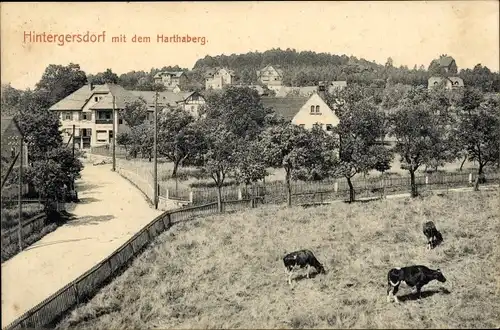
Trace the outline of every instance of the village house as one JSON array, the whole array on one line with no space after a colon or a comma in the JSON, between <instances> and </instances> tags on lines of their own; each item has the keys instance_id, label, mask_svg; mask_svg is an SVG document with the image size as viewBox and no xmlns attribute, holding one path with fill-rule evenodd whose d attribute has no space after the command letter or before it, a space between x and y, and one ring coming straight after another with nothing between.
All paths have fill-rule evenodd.
<instances>
[{"instance_id":1,"label":"village house","mask_svg":"<svg viewBox=\"0 0 500 330\"><path fill-rule=\"evenodd\" d=\"M129 129L125 122L118 116L119 111L125 109L126 104L142 99L147 103L148 118L152 118L155 108L155 91L129 91L118 85L112 84L96 85L88 84L53 105L49 110L57 112L60 119L63 138L66 142L71 138L74 125L75 129L74 143L78 147L84 149L109 144L112 140L114 132L124 132ZM199 106L204 103L204 99L196 92L182 92L176 93L171 92L159 92L158 106L160 110L167 106L178 106L197 115ZM113 107L115 111L114 119L115 129L113 126Z\"/></svg>"},{"instance_id":2,"label":"village house","mask_svg":"<svg viewBox=\"0 0 500 330\"><path fill-rule=\"evenodd\" d=\"M176 71L172 72L168 71L163 71L157 73L154 77L154 82L158 84L163 84L167 90L171 90L175 92L179 92L185 87L189 80L187 76L184 72L180 71Z\"/></svg>"},{"instance_id":3,"label":"village house","mask_svg":"<svg viewBox=\"0 0 500 330\"><path fill-rule=\"evenodd\" d=\"M280 98L262 98L262 101L265 107L273 108L275 112L281 115L295 125L301 126L307 129L311 129L315 126L319 126L327 132L331 132L333 128L337 126L339 122L339 119L335 113L334 109L330 108L324 99L324 95L326 88L325 84L320 83L316 88L315 92L308 97L298 96L288 96Z\"/></svg>"},{"instance_id":4,"label":"village house","mask_svg":"<svg viewBox=\"0 0 500 330\"><path fill-rule=\"evenodd\" d=\"M452 57L443 55L439 60L439 68L440 74L436 76L433 76L428 79L428 90L439 86L443 84L447 90L450 90L459 88L464 87L464 81L459 77L453 77L448 75L451 71L452 67L456 67L455 61Z\"/></svg>"},{"instance_id":5,"label":"village house","mask_svg":"<svg viewBox=\"0 0 500 330\"><path fill-rule=\"evenodd\" d=\"M20 129L15 120L11 117L1 117L1 154L2 166L5 164L11 165L9 164L14 160L20 149L20 143L21 139L24 139L23 135ZM23 161L25 165L28 163L28 150L27 145L25 142L23 145Z\"/></svg>"},{"instance_id":6,"label":"village house","mask_svg":"<svg viewBox=\"0 0 500 330\"><path fill-rule=\"evenodd\" d=\"M1 153L2 185L8 170L12 166L20 166L20 157L16 158L18 154L22 157L23 167L27 167L29 159L28 156L28 149L27 142L15 120L11 117L1 117L1 126L0 130L1 136ZM2 190L2 196L16 196L18 193L18 186L16 185L11 187L5 186ZM22 186L23 193L28 192L28 184ZM21 145L21 138L23 142L22 154L19 153ZM16 163L12 163L16 160Z\"/></svg>"},{"instance_id":7,"label":"village house","mask_svg":"<svg viewBox=\"0 0 500 330\"><path fill-rule=\"evenodd\" d=\"M261 70L257 70L257 77L261 83L267 86L268 88L277 92L280 90L283 84L283 70L276 66L268 65Z\"/></svg>"},{"instance_id":8,"label":"village house","mask_svg":"<svg viewBox=\"0 0 500 330\"><path fill-rule=\"evenodd\" d=\"M158 106L161 110L166 107L178 107L188 112L197 118L199 113L199 109L205 102L204 96L197 92L181 92L165 91L163 92L159 92L158 99ZM134 96L142 98L146 101L148 108L148 120L153 118L155 103L155 91L130 91Z\"/></svg>"},{"instance_id":9,"label":"village house","mask_svg":"<svg viewBox=\"0 0 500 330\"><path fill-rule=\"evenodd\" d=\"M233 70L231 70L224 68L219 68L217 69L212 69L206 72L205 77L205 87L207 90L212 89L222 89L224 86L233 85L235 80L236 75Z\"/></svg>"}]
</instances>

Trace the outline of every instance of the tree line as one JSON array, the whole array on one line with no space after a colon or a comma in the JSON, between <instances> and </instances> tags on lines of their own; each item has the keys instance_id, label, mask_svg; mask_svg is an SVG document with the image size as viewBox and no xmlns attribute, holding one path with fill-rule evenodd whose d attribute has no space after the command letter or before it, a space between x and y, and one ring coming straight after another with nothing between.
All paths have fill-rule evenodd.
<instances>
[{"instance_id":1,"label":"tree line","mask_svg":"<svg viewBox=\"0 0 500 330\"><path fill-rule=\"evenodd\" d=\"M24 171L23 179L44 203L46 213L52 213L55 209L56 203L62 201L73 188L74 181L79 178L83 165L79 159L81 155L77 149L74 153L63 141L60 130L60 121L58 115L48 110L50 106L79 88L86 83L86 75L76 63L65 66L49 65L42 77L33 90L20 91L8 85L2 85L2 91L1 106L2 116L12 116L19 126L28 149L29 164ZM19 176L18 169L14 168L7 180L8 185L17 183ZM10 160L2 159L2 173L5 173L4 169L9 166Z\"/></svg>"},{"instance_id":2,"label":"tree line","mask_svg":"<svg viewBox=\"0 0 500 330\"><path fill-rule=\"evenodd\" d=\"M350 189L350 202L355 201L355 190L351 180L357 174L366 174L372 170L383 172L388 170L393 157L400 155L402 168L409 172L411 180L411 193L415 198L418 194L415 178L416 171L424 166L437 167L464 157L479 164L478 177L484 179L484 168L489 164L499 164L499 130L500 120L498 95L487 94L476 88L469 88L459 91L448 91L443 86L431 90L397 84L385 88L382 92L360 85L351 85L341 91L325 95L325 100L341 120L331 134L318 127L308 130L286 121L271 109L264 107L257 92L247 87L231 87L220 93L209 94L205 105L201 108L199 117L195 117L179 108L164 108L158 114L158 156L168 158L174 165L172 176L176 177L179 166L195 166L212 178L218 190L218 202L221 206L221 190L229 176L242 185L262 180L268 175L266 168L284 168L289 206L291 202L291 183L295 180L312 181L341 176L346 179ZM125 148L133 158L141 154L152 159L153 123L143 115L146 111L144 102L139 101L128 105L120 114L131 128L129 132L117 134L117 143ZM396 144L389 148L383 141L388 137L392 137Z\"/></svg>"}]
</instances>

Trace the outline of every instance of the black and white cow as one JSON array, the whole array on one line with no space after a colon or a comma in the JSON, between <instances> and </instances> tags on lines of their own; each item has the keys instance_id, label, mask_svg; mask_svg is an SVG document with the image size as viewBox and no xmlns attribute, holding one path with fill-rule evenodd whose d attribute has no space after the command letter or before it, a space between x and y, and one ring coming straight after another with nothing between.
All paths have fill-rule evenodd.
<instances>
[{"instance_id":1,"label":"black and white cow","mask_svg":"<svg viewBox=\"0 0 500 330\"><path fill-rule=\"evenodd\" d=\"M387 277L388 284L387 293L387 301L390 302L390 296L392 295L395 302L399 302L396 296L401 282L405 282L410 288L416 288L417 293L421 298L421 290L423 286L434 280L444 283L447 280L439 269L433 270L421 265L414 265L401 268L394 268L389 271Z\"/></svg>"},{"instance_id":2,"label":"black and white cow","mask_svg":"<svg viewBox=\"0 0 500 330\"><path fill-rule=\"evenodd\" d=\"M437 229L435 225L432 221L428 221L423 224L423 232L426 237L428 241L427 249L432 249L434 248L443 242L443 238L442 235Z\"/></svg>"},{"instance_id":3,"label":"black and white cow","mask_svg":"<svg viewBox=\"0 0 500 330\"><path fill-rule=\"evenodd\" d=\"M307 267L307 278L309 278L309 271L311 266L315 268L319 273L326 273L326 272L322 264L318 261L314 255L310 250L305 249L293 252L292 252L284 256L283 261L286 268L285 272L288 276L288 283L291 284L291 278L295 269L299 269Z\"/></svg>"}]
</instances>

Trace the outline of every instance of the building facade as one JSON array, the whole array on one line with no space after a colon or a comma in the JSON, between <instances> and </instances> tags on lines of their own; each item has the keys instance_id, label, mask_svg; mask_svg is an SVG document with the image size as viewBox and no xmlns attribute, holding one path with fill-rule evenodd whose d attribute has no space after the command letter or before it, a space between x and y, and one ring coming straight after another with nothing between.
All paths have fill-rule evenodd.
<instances>
[{"instance_id":1,"label":"building facade","mask_svg":"<svg viewBox=\"0 0 500 330\"><path fill-rule=\"evenodd\" d=\"M182 90L188 83L188 77L184 72L180 71L171 72L169 71L163 71L157 73L154 77L154 81L155 83L164 85L167 89L167 90L171 90L175 91L174 89Z\"/></svg>"},{"instance_id":2,"label":"building facade","mask_svg":"<svg viewBox=\"0 0 500 330\"><path fill-rule=\"evenodd\" d=\"M208 91L208 89L223 89L224 86L233 85L235 81L235 72L226 68L219 68L217 69L208 71L205 76L205 87Z\"/></svg>"},{"instance_id":3,"label":"building facade","mask_svg":"<svg viewBox=\"0 0 500 330\"><path fill-rule=\"evenodd\" d=\"M428 79L428 89L436 88L437 87L443 84L447 90L457 89L463 87L464 87L464 80L458 77L447 77L433 76Z\"/></svg>"},{"instance_id":4,"label":"building facade","mask_svg":"<svg viewBox=\"0 0 500 330\"><path fill-rule=\"evenodd\" d=\"M257 76L260 82L268 87L268 88L277 92L280 90L283 85L283 70L276 66L268 65L262 69L257 71Z\"/></svg>"}]
</instances>

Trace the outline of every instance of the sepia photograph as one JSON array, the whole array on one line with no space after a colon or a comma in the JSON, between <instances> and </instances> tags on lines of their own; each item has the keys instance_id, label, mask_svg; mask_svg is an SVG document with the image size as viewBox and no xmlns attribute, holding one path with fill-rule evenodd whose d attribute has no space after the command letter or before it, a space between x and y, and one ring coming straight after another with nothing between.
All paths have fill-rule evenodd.
<instances>
[{"instance_id":1,"label":"sepia photograph","mask_svg":"<svg viewBox=\"0 0 500 330\"><path fill-rule=\"evenodd\" d=\"M45 328L62 329L500 329L500 2L496 0L451 1L350 1L4 2L0 3L1 127L1 268L2 330Z\"/></svg>"}]
</instances>

